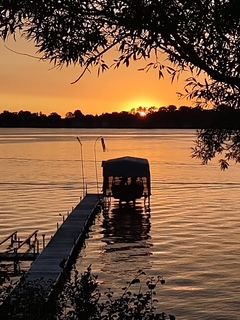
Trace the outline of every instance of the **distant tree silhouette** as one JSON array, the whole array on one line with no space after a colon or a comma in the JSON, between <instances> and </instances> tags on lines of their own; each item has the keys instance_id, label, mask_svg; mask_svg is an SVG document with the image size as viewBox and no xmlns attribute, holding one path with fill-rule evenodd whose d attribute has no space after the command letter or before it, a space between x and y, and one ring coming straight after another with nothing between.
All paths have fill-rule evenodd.
<instances>
[{"instance_id":1,"label":"distant tree silhouette","mask_svg":"<svg viewBox=\"0 0 240 320\"><path fill-rule=\"evenodd\" d=\"M165 106L161 106L163 107L159 107L159 112L166 112L167 111L167 107Z\"/></svg>"},{"instance_id":2,"label":"distant tree silhouette","mask_svg":"<svg viewBox=\"0 0 240 320\"><path fill-rule=\"evenodd\" d=\"M65 116L65 118L73 118L74 117L73 112L67 112Z\"/></svg>"},{"instance_id":3,"label":"distant tree silhouette","mask_svg":"<svg viewBox=\"0 0 240 320\"><path fill-rule=\"evenodd\" d=\"M192 108L188 106L180 106L179 109L179 111L183 112L187 112L192 110Z\"/></svg>"},{"instance_id":4,"label":"distant tree silhouette","mask_svg":"<svg viewBox=\"0 0 240 320\"><path fill-rule=\"evenodd\" d=\"M168 107L166 108L168 112L173 112L177 110L177 107L174 105L168 105L170 106L166 106Z\"/></svg>"},{"instance_id":5,"label":"distant tree silhouette","mask_svg":"<svg viewBox=\"0 0 240 320\"><path fill-rule=\"evenodd\" d=\"M157 111L157 107L153 106L152 105L149 109L148 107L148 113L153 113Z\"/></svg>"},{"instance_id":6,"label":"distant tree silhouette","mask_svg":"<svg viewBox=\"0 0 240 320\"><path fill-rule=\"evenodd\" d=\"M0 124L3 128L5 126L7 127L11 127L9 126L15 127L16 125L17 113L12 113L8 111L4 110L0 115Z\"/></svg>"},{"instance_id":7,"label":"distant tree silhouette","mask_svg":"<svg viewBox=\"0 0 240 320\"><path fill-rule=\"evenodd\" d=\"M66 127L82 127L83 125L84 116L82 112L78 109L73 112L67 112L64 121Z\"/></svg>"},{"instance_id":8,"label":"distant tree silhouette","mask_svg":"<svg viewBox=\"0 0 240 320\"><path fill-rule=\"evenodd\" d=\"M47 122L50 127L61 127L62 122L61 120L61 116L56 113L57 112L52 112L47 118Z\"/></svg>"},{"instance_id":9,"label":"distant tree silhouette","mask_svg":"<svg viewBox=\"0 0 240 320\"><path fill-rule=\"evenodd\" d=\"M196 129L227 130L227 132L240 129L240 124L238 120L240 115L240 110L233 110L230 108L222 105L214 110L203 110L200 108L193 108L185 106L181 106L179 109L171 108L172 111L167 111L167 107L153 108L154 107L138 109L145 112L146 116L142 117L139 112L134 113L125 111L120 112L106 113L99 115L84 115L81 111L77 110L73 112L68 112L64 118L54 112L47 116L41 113L32 113L28 111L11 112L7 111L0 112L0 127L47 127L86 128L187 128Z\"/></svg>"},{"instance_id":10,"label":"distant tree silhouette","mask_svg":"<svg viewBox=\"0 0 240 320\"><path fill-rule=\"evenodd\" d=\"M131 108L130 112L131 114L135 114L136 112L136 108Z\"/></svg>"},{"instance_id":11,"label":"distant tree silhouette","mask_svg":"<svg viewBox=\"0 0 240 320\"><path fill-rule=\"evenodd\" d=\"M186 81L185 96L198 102L198 104L216 106L224 103L234 109L240 109L239 51L240 29L240 0L187 0L183 1L161 0L138 1L122 0L108 0L104 1L92 0L75 1L71 0L59 1L22 0L14 1L7 0L0 3L0 37L5 39L11 34L19 31L26 37L34 40L44 59L49 59L59 65L80 64L83 68L83 72L79 78L92 66L98 66L100 72L108 69L110 64L116 67L123 65L128 66L132 60L154 58L144 69L153 68L157 70L160 78L167 73L174 79L184 70L189 70L192 74ZM210 131L200 131L194 155L203 159L204 163L211 159L219 152L223 155L222 168L226 168L227 161L232 159L239 162L239 158L236 149L240 145L236 142L239 136L239 132L234 130L224 134L216 128L214 132ZM105 63L105 54L114 47L118 53L113 62ZM200 73L204 73L202 78L197 77ZM166 63L165 55L171 63Z\"/></svg>"},{"instance_id":12,"label":"distant tree silhouette","mask_svg":"<svg viewBox=\"0 0 240 320\"><path fill-rule=\"evenodd\" d=\"M81 119L83 117L83 113L79 110L75 110L73 114L75 119Z\"/></svg>"},{"instance_id":13,"label":"distant tree silhouette","mask_svg":"<svg viewBox=\"0 0 240 320\"><path fill-rule=\"evenodd\" d=\"M141 112L146 113L147 112L147 108L142 106L139 106L138 108L137 106L136 113L143 113Z\"/></svg>"}]
</instances>

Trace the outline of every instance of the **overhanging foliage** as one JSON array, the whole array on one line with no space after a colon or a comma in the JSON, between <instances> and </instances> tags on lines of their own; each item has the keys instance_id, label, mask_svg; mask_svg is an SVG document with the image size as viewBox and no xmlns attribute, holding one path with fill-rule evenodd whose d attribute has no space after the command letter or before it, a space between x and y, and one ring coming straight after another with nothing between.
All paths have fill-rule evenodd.
<instances>
[{"instance_id":1,"label":"overhanging foliage","mask_svg":"<svg viewBox=\"0 0 240 320\"><path fill-rule=\"evenodd\" d=\"M240 109L240 81L239 77L240 69L240 0L92 0L27 0L5 0L0 2L0 37L6 39L10 34L14 34L19 30L28 39L34 40L43 59L48 59L59 65L79 64L83 67L83 71L77 80L92 66L98 66L100 72L111 67L128 66L132 60L152 58L151 62L147 64L146 69L151 68L157 69L161 79L167 72L173 79L184 70L189 70L193 74L187 79L185 95L201 106L226 104L229 108ZM115 61L105 62L105 54L115 46L118 55ZM200 157L202 151L201 144L197 144ZM164 60L163 55L168 57L170 64ZM202 135L198 135L199 139L203 144ZM201 82L197 76L202 73Z\"/></svg>"}]
</instances>

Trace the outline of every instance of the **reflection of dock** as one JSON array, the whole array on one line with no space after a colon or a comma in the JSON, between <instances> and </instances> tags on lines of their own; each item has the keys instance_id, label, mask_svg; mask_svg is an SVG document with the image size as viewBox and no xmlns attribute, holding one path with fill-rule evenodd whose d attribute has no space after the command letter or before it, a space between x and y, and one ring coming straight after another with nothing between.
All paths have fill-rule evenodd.
<instances>
[{"instance_id":1,"label":"reflection of dock","mask_svg":"<svg viewBox=\"0 0 240 320\"><path fill-rule=\"evenodd\" d=\"M3 252L5 253L0 253L0 261L11 261L15 262L22 261L34 261L36 259L37 255L38 254L32 253L18 253L20 252L16 253L12 252L13 253L7 253Z\"/></svg>"},{"instance_id":2,"label":"reflection of dock","mask_svg":"<svg viewBox=\"0 0 240 320\"><path fill-rule=\"evenodd\" d=\"M84 241L86 233L96 211L99 207L100 199L99 195L95 194L87 194L69 215L43 250L32 264L29 271L24 276L25 281L21 281L12 292L7 300L10 304L10 308L12 308L11 302L17 301L21 301L22 295L24 291L22 288L27 285L34 286L34 282L38 286L38 281L40 281L44 296L46 302L55 290L56 286L63 280L66 270L73 264L75 255L78 251L80 244ZM8 303L5 303L4 311L6 306L8 311L9 309Z\"/></svg>"}]
</instances>

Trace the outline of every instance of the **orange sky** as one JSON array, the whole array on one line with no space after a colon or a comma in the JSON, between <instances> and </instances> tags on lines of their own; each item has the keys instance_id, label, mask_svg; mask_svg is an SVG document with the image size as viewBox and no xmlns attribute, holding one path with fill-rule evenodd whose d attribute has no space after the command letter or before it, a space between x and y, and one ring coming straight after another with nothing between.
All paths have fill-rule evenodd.
<instances>
[{"instance_id":1,"label":"orange sky","mask_svg":"<svg viewBox=\"0 0 240 320\"><path fill-rule=\"evenodd\" d=\"M175 82L172 85L169 78L159 80L157 71L144 72L136 70L145 66L148 62L144 61L133 63L129 68L123 67L119 69L108 71L98 77L97 71L93 69L91 73L87 73L78 83L71 85L71 82L75 80L81 72L81 67L72 67L60 69L50 69L53 67L49 63L14 53L6 49L2 40L0 43L0 112L7 110L11 111L28 110L32 112L41 112L48 114L52 112L56 112L64 116L69 111L73 111L78 108L85 114L100 114L106 112L129 110L134 107L143 106L147 107L154 106L159 107L165 105L174 104L178 106L183 105L191 105L190 101L179 100L175 91L183 91L183 81ZM8 47L16 51L24 53L34 54L36 50L32 45L21 39L16 42L10 39L5 43Z\"/></svg>"}]
</instances>

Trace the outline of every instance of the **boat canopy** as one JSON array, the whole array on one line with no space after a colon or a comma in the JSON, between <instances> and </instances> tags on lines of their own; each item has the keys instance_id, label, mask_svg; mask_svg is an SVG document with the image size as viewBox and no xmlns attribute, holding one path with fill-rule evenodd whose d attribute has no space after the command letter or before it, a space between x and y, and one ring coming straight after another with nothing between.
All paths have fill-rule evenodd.
<instances>
[{"instance_id":1,"label":"boat canopy","mask_svg":"<svg viewBox=\"0 0 240 320\"><path fill-rule=\"evenodd\" d=\"M102 162L103 172L103 195L106 197L113 197L122 201L127 201L125 202L134 201L142 197L149 198L151 193L150 178L150 174L149 163L147 159L126 156L124 157L107 160Z\"/></svg>"},{"instance_id":2,"label":"boat canopy","mask_svg":"<svg viewBox=\"0 0 240 320\"><path fill-rule=\"evenodd\" d=\"M103 176L106 177L114 176L133 177L143 177L150 178L150 174L149 163L147 159L140 158L134 157L126 156L124 157L123 157L112 159L107 160L102 162L103 172Z\"/></svg>"}]
</instances>

